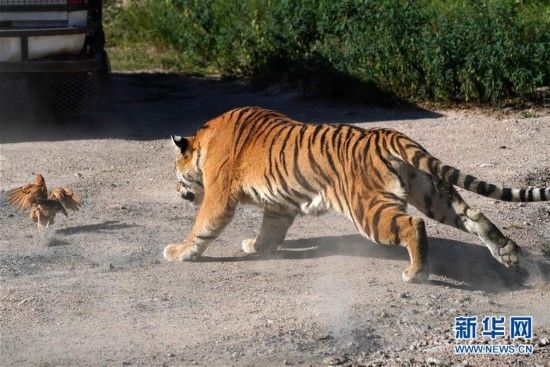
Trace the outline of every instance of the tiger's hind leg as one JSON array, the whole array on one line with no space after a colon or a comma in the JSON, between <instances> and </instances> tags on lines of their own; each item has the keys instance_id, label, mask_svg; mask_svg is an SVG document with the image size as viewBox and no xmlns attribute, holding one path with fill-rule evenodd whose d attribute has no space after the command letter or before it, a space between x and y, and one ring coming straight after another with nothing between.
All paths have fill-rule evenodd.
<instances>
[{"instance_id":1,"label":"tiger's hind leg","mask_svg":"<svg viewBox=\"0 0 550 367\"><path fill-rule=\"evenodd\" d=\"M410 264L402 273L402 279L407 282L416 281L422 281L426 280L429 274L428 253L428 240L425 228L424 221L420 218L413 217L405 213L405 207L404 203L398 200L393 201L385 198L380 199L375 197L368 202L366 212L362 209L356 210L354 221L360 230L361 234L377 243L387 245L401 245L407 248L410 260Z\"/></svg>"},{"instance_id":2,"label":"tiger's hind leg","mask_svg":"<svg viewBox=\"0 0 550 367\"><path fill-rule=\"evenodd\" d=\"M478 236L490 251L493 257L506 266L510 267L518 264L520 248L514 241L508 238L488 219L481 213L469 207L453 186L433 178L410 167L407 181L408 201L427 216L440 222L460 229Z\"/></svg>"},{"instance_id":3,"label":"tiger's hind leg","mask_svg":"<svg viewBox=\"0 0 550 367\"><path fill-rule=\"evenodd\" d=\"M274 252L280 244L282 244L286 235L288 230L294 221L295 215L266 208L264 211L262 223L259 235L255 238L247 239L242 241L242 248L245 253L250 254L261 252Z\"/></svg>"}]
</instances>

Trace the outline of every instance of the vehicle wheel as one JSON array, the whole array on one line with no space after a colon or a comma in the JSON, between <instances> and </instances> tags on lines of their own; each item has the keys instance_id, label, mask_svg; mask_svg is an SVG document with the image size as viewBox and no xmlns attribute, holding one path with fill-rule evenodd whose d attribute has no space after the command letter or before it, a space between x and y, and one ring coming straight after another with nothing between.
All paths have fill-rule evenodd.
<instances>
[{"instance_id":1,"label":"vehicle wheel","mask_svg":"<svg viewBox=\"0 0 550 367\"><path fill-rule=\"evenodd\" d=\"M111 70L110 61L107 53L103 49L101 53L102 57L101 65L97 72L98 76L99 84L100 89L99 92L102 98L100 98L102 104L107 105L111 105L113 98L113 92L111 80Z\"/></svg>"}]
</instances>

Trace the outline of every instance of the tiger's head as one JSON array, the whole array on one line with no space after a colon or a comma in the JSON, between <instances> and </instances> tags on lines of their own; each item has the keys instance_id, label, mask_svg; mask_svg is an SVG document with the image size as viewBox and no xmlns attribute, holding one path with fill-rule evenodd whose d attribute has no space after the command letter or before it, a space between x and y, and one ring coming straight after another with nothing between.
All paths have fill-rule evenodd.
<instances>
[{"instance_id":1,"label":"tiger's head","mask_svg":"<svg viewBox=\"0 0 550 367\"><path fill-rule=\"evenodd\" d=\"M183 199L190 201L196 205L200 205L204 197L203 170L203 157L201 154L201 150L194 137L184 137L172 135L171 140L175 148L176 156L175 170L178 182L177 189Z\"/></svg>"}]
</instances>

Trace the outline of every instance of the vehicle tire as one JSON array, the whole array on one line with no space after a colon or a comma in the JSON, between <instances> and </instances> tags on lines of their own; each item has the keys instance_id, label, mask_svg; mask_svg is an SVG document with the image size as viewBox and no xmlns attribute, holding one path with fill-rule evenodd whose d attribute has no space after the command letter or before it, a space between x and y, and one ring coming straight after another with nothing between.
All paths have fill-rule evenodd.
<instances>
[{"instance_id":1,"label":"vehicle tire","mask_svg":"<svg viewBox=\"0 0 550 367\"><path fill-rule=\"evenodd\" d=\"M100 103L110 105L112 101L113 97L113 92L111 80L111 70L110 61L107 53L103 49L101 52L101 65L97 72L98 76L99 85Z\"/></svg>"}]
</instances>

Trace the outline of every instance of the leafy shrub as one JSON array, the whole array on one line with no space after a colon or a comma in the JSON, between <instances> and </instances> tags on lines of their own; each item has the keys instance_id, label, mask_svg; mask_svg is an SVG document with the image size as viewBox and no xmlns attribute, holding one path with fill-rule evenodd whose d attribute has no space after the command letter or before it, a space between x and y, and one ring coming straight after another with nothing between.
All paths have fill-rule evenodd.
<instances>
[{"instance_id":1,"label":"leafy shrub","mask_svg":"<svg viewBox=\"0 0 550 367\"><path fill-rule=\"evenodd\" d=\"M497 103L510 98L530 98L537 87L550 84L550 6L545 0L447 0L422 0L416 1L394 0L237 0L134 0L125 8L107 6L107 31L114 50L135 43L143 44L146 52L152 48L163 64L154 66L203 73L217 72L228 75L247 76L262 80L298 80L337 89L336 94L350 92L348 88L338 88L339 83L365 86L386 96L392 94L407 100L464 101Z\"/></svg>"}]
</instances>

